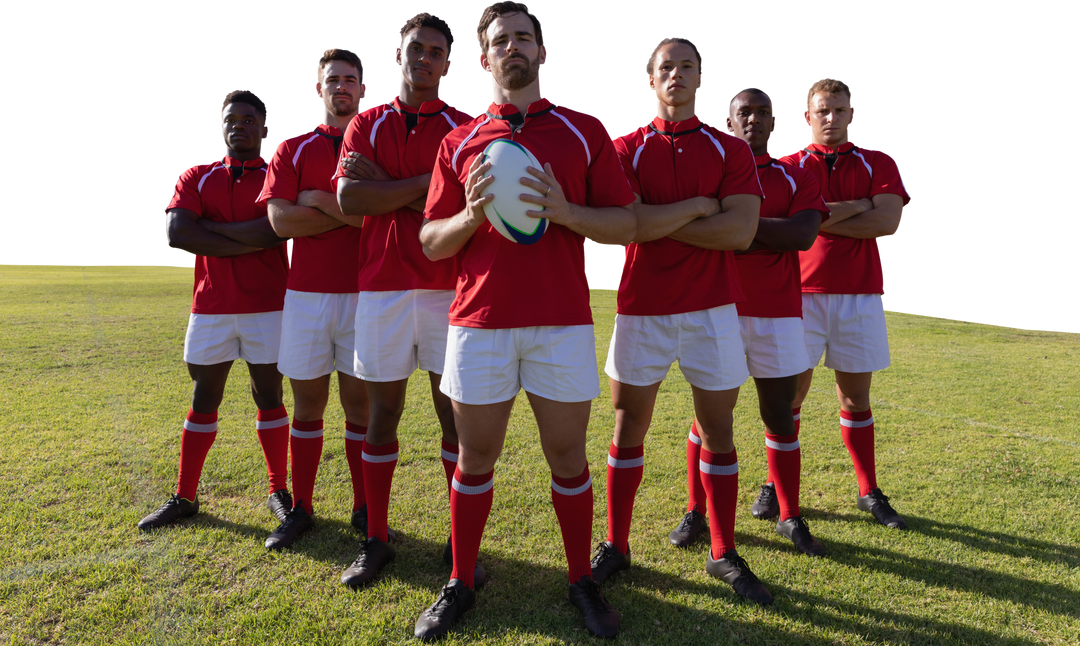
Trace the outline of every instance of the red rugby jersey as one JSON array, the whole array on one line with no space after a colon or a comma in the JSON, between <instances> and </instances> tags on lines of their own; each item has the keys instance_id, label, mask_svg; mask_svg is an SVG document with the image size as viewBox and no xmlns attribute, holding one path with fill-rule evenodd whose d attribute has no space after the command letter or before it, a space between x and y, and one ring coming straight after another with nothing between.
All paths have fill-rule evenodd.
<instances>
[{"instance_id":1,"label":"red rugby jersey","mask_svg":"<svg viewBox=\"0 0 1080 646\"><path fill-rule=\"evenodd\" d=\"M372 108L354 117L347 130L340 157L344 159L349 152L358 152L377 164L396 180L411 178L432 172L442 139L460 124L470 121L471 117L454 109L441 100L424 102L418 110L403 104L396 97L391 103ZM424 216L415 210L404 207L385 214L366 217L362 228L359 276L359 290L364 291L394 291L418 289L441 290L454 289L460 267L457 256L433 262L424 255L418 236ZM344 175L339 165L334 178L335 183ZM410 129L407 124L410 113L417 123Z\"/></svg>"},{"instance_id":2,"label":"red rugby jersey","mask_svg":"<svg viewBox=\"0 0 1080 646\"><path fill-rule=\"evenodd\" d=\"M271 248L231 257L196 256L192 314L241 314L282 310L289 269L286 247L284 243ZM241 222L267 217L266 207L255 204L263 185L266 165L261 158L244 162L226 156L222 161L190 168L180 176L172 199L165 209L183 208L216 222Z\"/></svg>"},{"instance_id":3,"label":"red rugby jersey","mask_svg":"<svg viewBox=\"0 0 1080 646\"><path fill-rule=\"evenodd\" d=\"M342 134L338 128L320 124L314 131L282 142L270 162L258 203L265 207L269 199L281 198L296 203L300 191L315 190L334 193L332 179L337 163ZM321 234L294 238L292 248L292 266L287 287L294 291L325 293L352 293L357 291L355 278L359 264L360 229L347 225Z\"/></svg>"},{"instance_id":4,"label":"red rugby jersey","mask_svg":"<svg viewBox=\"0 0 1080 646\"><path fill-rule=\"evenodd\" d=\"M738 314L742 316L777 318L784 317L802 317L799 251L779 252L762 249L735 256L741 284L747 299L737 304ZM819 210L824 220L828 218L829 210L821 194L817 181L809 171L781 163L767 155L755 157L758 176L765 195L760 214L760 218L788 218L803 210Z\"/></svg>"},{"instance_id":5,"label":"red rugby jersey","mask_svg":"<svg viewBox=\"0 0 1080 646\"><path fill-rule=\"evenodd\" d=\"M879 194L890 193L902 196L905 206L910 199L903 184L896 163L885 153L858 148L849 142L835 148L814 144L780 160L806 169L814 174L821 188L822 196L827 202L833 202L869 198ZM810 251L800 252L802 292L841 294L883 294L882 270L876 239L858 239L835 235L822 230ZM836 153L836 159L831 169L825 155Z\"/></svg>"},{"instance_id":6,"label":"red rugby jersey","mask_svg":"<svg viewBox=\"0 0 1080 646\"><path fill-rule=\"evenodd\" d=\"M745 142L704 124L696 117L680 122L668 122L657 117L650 124L616 140L614 144L629 183L645 204L670 204L702 195L719 199L738 194L762 195L751 150ZM665 237L654 241L628 245L617 301L617 313L632 315L665 315L704 310L740 301L743 297L732 251L704 249Z\"/></svg>"},{"instance_id":7,"label":"red rugby jersey","mask_svg":"<svg viewBox=\"0 0 1080 646\"><path fill-rule=\"evenodd\" d=\"M513 104L491 105L486 114L459 127L445 138L440 148L424 215L431 220L449 218L461 212L465 205L464 186L471 163L492 140L502 138L518 142L530 150L541 164L549 163L569 203L597 207L626 206L635 199L622 172L613 145L601 123L593 117L551 104L543 99L530 105L524 118ZM492 329L539 326L587 325L592 321L584 262L584 236L560 225L551 224L541 240L531 245L520 245L504 238L484 221L463 248L455 298L450 310L451 325Z\"/></svg>"}]
</instances>

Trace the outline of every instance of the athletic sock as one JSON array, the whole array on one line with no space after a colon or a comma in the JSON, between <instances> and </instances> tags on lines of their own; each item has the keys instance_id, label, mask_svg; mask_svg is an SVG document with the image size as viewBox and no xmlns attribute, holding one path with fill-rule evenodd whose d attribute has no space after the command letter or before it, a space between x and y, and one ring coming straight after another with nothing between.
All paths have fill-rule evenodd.
<instances>
[{"instance_id":1,"label":"athletic sock","mask_svg":"<svg viewBox=\"0 0 1080 646\"><path fill-rule=\"evenodd\" d=\"M700 436L696 427L696 422L692 422L686 446L688 489L688 499L687 512L695 511L705 515L707 508L706 494L702 484L699 466L701 443Z\"/></svg>"},{"instance_id":2,"label":"athletic sock","mask_svg":"<svg viewBox=\"0 0 1080 646\"><path fill-rule=\"evenodd\" d=\"M457 466L459 449L458 445L443 440L441 446L441 459L446 479L448 496L452 490L452 480Z\"/></svg>"},{"instance_id":3,"label":"athletic sock","mask_svg":"<svg viewBox=\"0 0 1080 646\"><path fill-rule=\"evenodd\" d=\"M289 417L284 405L270 410L258 410L256 425L258 438L266 461L271 493L280 490L288 490Z\"/></svg>"},{"instance_id":4,"label":"athletic sock","mask_svg":"<svg viewBox=\"0 0 1080 646\"><path fill-rule=\"evenodd\" d=\"M701 471L701 478L707 497L708 514L710 518L711 547L713 559L720 559L725 552L735 548L734 535L735 517L738 489L738 469L737 452L733 450L726 454L714 454L702 448L700 452L699 467Z\"/></svg>"},{"instance_id":5,"label":"athletic sock","mask_svg":"<svg viewBox=\"0 0 1080 646\"><path fill-rule=\"evenodd\" d=\"M612 543L620 553L626 554L629 548L628 542L635 497L643 477L643 445L619 448L612 444L609 450L607 472L608 541Z\"/></svg>"},{"instance_id":6,"label":"athletic sock","mask_svg":"<svg viewBox=\"0 0 1080 646\"><path fill-rule=\"evenodd\" d=\"M368 531L366 536L375 538L388 543L388 507L394 472L398 459L398 442L394 441L377 447L365 442L362 455L364 464L363 473L367 505Z\"/></svg>"},{"instance_id":7,"label":"athletic sock","mask_svg":"<svg viewBox=\"0 0 1080 646\"><path fill-rule=\"evenodd\" d=\"M302 506L309 514L313 513L312 497L322 452L324 436L324 425L322 419L311 421L301 421L294 418L290 432L290 451L294 506Z\"/></svg>"},{"instance_id":8,"label":"athletic sock","mask_svg":"<svg viewBox=\"0 0 1080 646\"><path fill-rule=\"evenodd\" d=\"M868 409L863 412L848 412L841 410L841 432L843 441L849 452L854 466L858 482L860 496L865 496L873 489L877 488L874 446L874 423L872 411Z\"/></svg>"},{"instance_id":9,"label":"athletic sock","mask_svg":"<svg viewBox=\"0 0 1080 646\"><path fill-rule=\"evenodd\" d=\"M590 554L593 513L593 489L588 464L579 476L571 478L559 478L552 474L551 483L552 503L559 523L568 565L568 576L571 584L577 584L584 576L591 576ZM609 465L609 482L611 473Z\"/></svg>"},{"instance_id":10,"label":"athletic sock","mask_svg":"<svg viewBox=\"0 0 1080 646\"><path fill-rule=\"evenodd\" d=\"M794 425L796 433L798 433L800 429L801 415L801 407L797 407L792 409L792 413Z\"/></svg>"},{"instance_id":11,"label":"athletic sock","mask_svg":"<svg viewBox=\"0 0 1080 646\"><path fill-rule=\"evenodd\" d=\"M802 515L799 506L799 492L801 472L801 451L797 433L790 435L782 435L766 434L766 450L770 479L774 483L780 510L780 520Z\"/></svg>"},{"instance_id":12,"label":"athletic sock","mask_svg":"<svg viewBox=\"0 0 1080 646\"><path fill-rule=\"evenodd\" d=\"M367 430L367 427L345 421L345 450L351 477L353 492L353 509L354 513L366 505L366 499L364 482L362 453Z\"/></svg>"},{"instance_id":13,"label":"athletic sock","mask_svg":"<svg viewBox=\"0 0 1080 646\"><path fill-rule=\"evenodd\" d=\"M465 475L458 466L453 477L450 501L452 546L454 563L451 578L460 580L471 590L474 586L474 571L485 526L491 509L493 497L493 471L480 475Z\"/></svg>"},{"instance_id":14,"label":"athletic sock","mask_svg":"<svg viewBox=\"0 0 1080 646\"><path fill-rule=\"evenodd\" d=\"M176 494L181 498L193 501L196 499L197 489L205 459L216 438L218 413L198 413L189 409L182 429L179 473Z\"/></svg>"}]
</instances>

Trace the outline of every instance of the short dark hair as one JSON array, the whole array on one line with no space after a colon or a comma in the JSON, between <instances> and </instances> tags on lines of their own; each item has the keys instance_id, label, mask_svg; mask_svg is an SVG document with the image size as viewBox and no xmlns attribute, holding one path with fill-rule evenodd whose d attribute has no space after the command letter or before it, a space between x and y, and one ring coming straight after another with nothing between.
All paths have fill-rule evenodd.
<instances>
[{"instance_id":1,"label":"short dark hair","mask_svg":"<svg viewBox=\"0 0 1080 646\"><path fill-rule=\"evenodd\" d=\"M809 106L815 94L819 93L830 94L836 94L845 93L850 101L851 93L847 85L840 81L832 79L822 79L812 85L807 96L807 105Z\"/></svg>"},{"instance_id":2,"label":"short dark hair","mask_svg":"<svg viewBox=\"0 0 1080 646\"><path fill-rule=\"evenodd\" d=\"M482 51L486 52L488 45L486 31L490 25L496 18L513 13L522 13L528 16L533 25L537 44L543 47L543 39L541 26L539 20L529 12L526 4L508 1L495 3L484 10L477 31L478 38Z\"/></svg>"},{"instance_id":3,"label":"short dark hair","mask_svg":"<svg viewBox=\"0 0 1080 646\"><path fill-rule=\"evenodd\" d=\"M247 104L255 108L256 110L265 120L266 116L266 108L264 103L252 92L245 90L237 90L227 94L222 105L222 111L231 103L242 103Z\"/></svg>"},{"instance_id":4,"label":"short dark hair","mask_svg":"<svg viewBox=\"0 0 1080 646\"><path fill-rule=\"evenodd\" d=\"M359 57L354 53L348 50L333 48L325 51L319 61L318 74L319 81L322 82L322 73L325 66L332 61L341 61L353 65L357 70L359 75L357 81L363 83L363 68Z\"/></svg>"},{"instance_id":5,"label":"short dark hair","mask_svg":"<svg viewBox=\"0 0 1080 646\"><path fill-rule=\"evenodd\" d=\"M777 103L768 90L757 85L744 85L739 90L735 90L728 98L728 104L724 111L726 111L731 108L731 104L734 103L735 98L744 92L752 94L763 94L769 97L769 103L773 108L777 107Z\"/></svg>"},{"instance_id":6,"label":"short dark hair","mask_svg":"<svg viewBox=\"0 0 1080 646\"><path fill-rule=\"evenodd\" d=\"M675 43L688 45L693 50L698 62L700 73L701 65L701 57L695 45L687 39L681 38L665 38L655 47L650 57L646 67L648 75L652 76L654 69L654 60L657 53L663 46Z\"/></svg>"},{"instance_id":7,"label":"short dark hair","mask_svg":"<svg viewBox=\"0 0 1080 646\"><path fill-rule=\"evenodd\" d=\"M447 23L441 19L426 12L420 13L408 20L402 28L400 32L402 39L411 31L422 27L428 27L436 30L443 34L447 41L447 56L448 58L454 40L450 29Z\"/></svg>"}]
</instances>

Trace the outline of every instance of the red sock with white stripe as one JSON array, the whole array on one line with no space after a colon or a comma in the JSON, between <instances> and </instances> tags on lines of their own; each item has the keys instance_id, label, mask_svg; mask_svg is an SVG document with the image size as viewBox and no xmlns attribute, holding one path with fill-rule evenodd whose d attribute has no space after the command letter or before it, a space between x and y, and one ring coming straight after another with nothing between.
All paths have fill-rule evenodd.
<instances>
[{"instance_id":1,"label":"red sock with white stripe","mask_svg":"<svg viewBox=\"0 0 1080 646\"><path fill-rule=\"evenodd\" d=\"M398 459L398 442L394 441L385 445L375 446L365 441L363 452L363 473L367 503L368 531L366 536L375 538L388 543L388 507L394 472Z\"/></svg>"},{"instance_id":2,"label":"red sock with white stripe","mask_svg":"<svg viewBox=\"0 0 1080 646\"><path fill-rule=\"evenodd\" d=\"M843 441L849 452L855 469L859 488L860 496L865 496L873 489L877 488L874 445L874 423L872 411L868 410L863 412L848 412L841 410L841 432Z\"/></svg>"},{"instance_id":3,"label":"red sock with white stripe","mask_svg":"<svg viewBox=\"0 0 1080 646\"><path fill-rule=\"evenodd\" d=\"M469 475L462 473L459 466L454 475L450 500L453 565L451 579L459 579L471 590L474 586L474 571L485 526L491 509L493 497L493 471L480 475Z\"/></svg>"},{"instance_id":4,"label":"red sock with white stripe","mask_svg":"<svg viewBox=\"0 0 1080 646\"><path fill-rule=\"evenodd\" d=\"M607 473L608 541L612 543L621 554L628 553L628 541L635 497L643 477L643 445L619 448L612 444L609 450Z\"/></svg>"},{"instance_id":5,"label":"red sock with white stripe","mask_svg":"<svg viewBox=\"0 0 1080 646\"><path fill-rule=\"evenodd\" d=\"M711 547L713 559L720 559L725 552L735 548L734 535L735 518L738 490L738 469L737 452L733 450L726 454L714 454L703 448L700 452L699 467L701 471L701 478L707 497L708 514L710 518Z\"/></svg>"},{"instance_id":6,"label":"red sock with white stripe","mask_svg":"<svg viewBox=\"0 0 1080 646\"><path fill-rule=\"evenodd\" d=\"M207 455L216 438L218 413L198 413L189 409L182 431L179 473L176 494L180 497L191 501L195 500L202 469Z\"/></svg>"},{"instance_id":7,"label":"red sock with white stripe","mask_svg":"<svg viewBox=\"0 0 1080 646\"><path fill-rule=\"evenodd\" d=\"M792 413L794 425L796 433L798 433L800 429L801 417L801 407L797 407L792 409Z\"/></svg>"},{"instance_id":8,"label":"red sock with white stripe","mask_svg":"<svg viewBox=\"0 0 1080 646\"><path fill-rule=\"evenodd\" d=\"M351 477L353 492L353 512L357 511L366 504L366 499L364 482L362 453L367 430L367 427L345 421L345 450Z\"/></svg>"},{"instance_id":9,"label":"red sock with white stripe","mask_svg":"<svg viewBox=\"0 0 1080 646\"><path fill-rule=\"evenodd\" d=\"M774 483L780 510L780 520L784 520L801 514L799 506L799 494L801 470L801 451L797 433L790 435L780 435L766 434L766 450L770 480Z\"/></svg>"},{"instance_id":10,"label":"red sock with white stripe","mask_svg":"<svg viewBox=\"0 0 1080 646\"><path fill-rule=\"evenodd\" d=\"M701 443L700 436L696 427L696 422L692 422L686 446L688 489L688 499L687 512L696 511L704 515L707 510L706 494L702 484L699 466Z\"/></svg>"},{"instance_id":11,"label":"red sock with white stripe","mask_svg":"<svg viewBox=\"0 0 1080 646\"><path fill-rule=\"evenodd\" d=\"M323 419L306 422L294 419L290 432L290 448L294 506L302 506L309 514L313 513L312 497L323 446L324 434Z\"/></svg>"},{"instance_id":12,"label":"red sock with white stripe","mask_svg":"<svg viewBox=\"0 0 1080 646\"><path fill-rule=\"evenodd\" d=\"M258 410L256 424L257 434L265 458L270 485L270 493L288 488L289 417L284 405L271 410Z\"/></svg>"},{"instance_id":13,"label":"red sock with white stripe","mask_svg":"<svg viewBox=\"0 0 1080 646\"><path fill-rule=\"evenodd\" d=\"M568 565L569 582L576 585L583 577L591 575L590 551L593 514L593 489L588 464L579 476L571 478L559 478L552 474L551 483L551 493L553 506L559 523Z\"/></svg>"},{"instance_id":14,"label":"red sock with white stripe","mask_svg":"<svg viewBox=\"0 0 1080 646\"><path fill-rule=\"evenodd\" d=\"M441 447L441 459L446 479L448 496L452 490L452 479L457 467L459 448L457 444L451 443L443 440Z\"/></svg>"}]
</instances>

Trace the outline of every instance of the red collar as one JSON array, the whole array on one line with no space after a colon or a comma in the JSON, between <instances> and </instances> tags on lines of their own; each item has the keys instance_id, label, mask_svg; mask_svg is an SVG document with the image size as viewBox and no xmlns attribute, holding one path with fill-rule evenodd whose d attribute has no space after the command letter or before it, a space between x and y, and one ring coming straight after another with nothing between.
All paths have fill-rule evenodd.
<instances>
[{"instance_id":1,"label":"red collar","mask_svg":"<svg viewBox=\"0 0 1080 646\"><path fill-rule=\"evenodd\" d=\"M692 133L701 129L703 125L696 115L688 119L677 122L672 122L664 120L659 117L654 118L650 125L653 130L661 134L671 136L680 136Z\"/></svg>"},{"instance_id":2,"label":"red collar","mask_svg":"<svg viewBox=\"0 0 1080 646\"><path fill-rule=\"evenodd\" d=\"M399 97L395 97L391 103L391 106L400 113L405 113L418 114L420 118L435 116L444 110L448 105L440 99L424 102L418 109L407 105L401 102Z\"/></svg>"},{"instance_id":3,"label":"red collar","mask_svg":"<svg viewBox=\"0 0 1080 646\"><path fill-rule=\"evenodd\" d=\"M850 153L855 147L854 143L848 142L837 147L833 147L816 144L812 144L803 149L811 153L826 154L834 153L843 154Z\"/></svg>"},{"instance_id":4,"label":"red collar","mask_svg":"<svg viewBox=\"0 0 1080 646\"><path fill-rule=\"evenodd\" d=\"M521 112L511 103L501 104L492 103L487 110L487 114L495 118L506 118ZM551 110L555 106L545 99L541 99L529 105L526 113L525 118L531 118L545 113Z\"/></svg>"}]
</instances>

